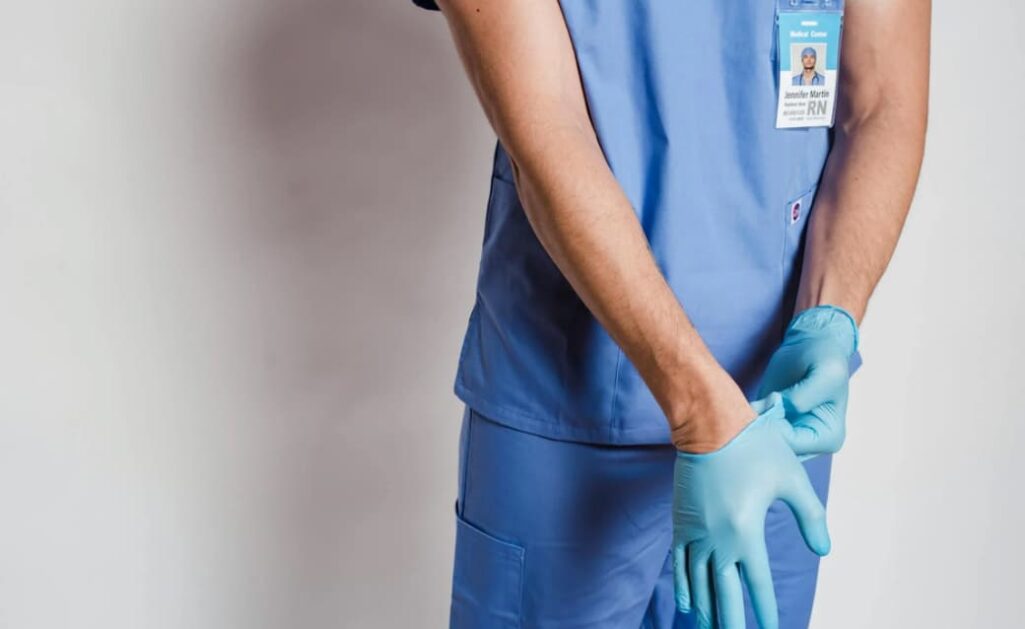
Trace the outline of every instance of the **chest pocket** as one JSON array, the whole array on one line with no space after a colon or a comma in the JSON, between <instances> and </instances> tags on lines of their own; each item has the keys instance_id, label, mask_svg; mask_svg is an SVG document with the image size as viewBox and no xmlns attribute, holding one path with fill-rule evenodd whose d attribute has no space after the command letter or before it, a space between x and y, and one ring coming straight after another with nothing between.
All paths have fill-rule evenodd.
<instances>
[{"instance_id":1,"label":"chest pocket","mask_svg":"<svg viewBox=\"0 0 1025 629\"><path fill-rule=\"evenodd\" d=\"M785 259L793 257L802 246L809 215L812 209L818 185L816 184L799 195L787 201L782 213L783 222L785 231Z\"/></svg>"}]
</instances>

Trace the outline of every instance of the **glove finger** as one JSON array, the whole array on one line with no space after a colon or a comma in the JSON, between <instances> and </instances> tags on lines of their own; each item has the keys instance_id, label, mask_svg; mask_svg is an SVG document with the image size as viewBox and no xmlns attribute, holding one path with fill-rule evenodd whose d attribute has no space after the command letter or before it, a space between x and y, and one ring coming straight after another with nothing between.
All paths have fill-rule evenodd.
<instances>
[{"instance_id":1,"label":"glove finger","mask_svg":"<svg viewBox=\"0 0 1025 629\"><path fill-rule=\"evenodd\" d=\"M720 629L745 629L744 601L739 572L736 563L729 563L715 571L715 591L719 625Z\"/></svg>"},{"instance_id":2,"label":"glove finger","mask_svg":"<svg viewBox=\"0 0 1025 629\"><path fill-rule=\"evenodd\" d=\"M809 413L790 420L793 428L789 433L784 432L784 437L794 452L800 455L830 453L839 451L846 438L844 420L846 408L845 400L826 402L815 408Z\"/></svg>"},{"instance_id":3,"label":"glove finger","mask_svg":"<svg viewBox=\"0 0 1025 629\"><path fill-rule=\"evenodd\" d=\"M691 601L693 611L696 615L696 624L701 629L711 629L713 614L710 586L708 554L698 553L692 545L688 550L688 572L691 589Z\"/></svg>"},{"instance_id":4,"label":"glove finger","mask_svg":"<svg viewBox=\"0 0 1025 629\"><path fill-rule=\"evenodd\" d=\"M830 361L813 365L801 380L781 391L788 417L807 413L816 407L833 399L837 389L849 375L847 369L838 363Z\"/></svg>"},{"instance_id":5,"label":"glove finger","mask_svg":"<svg viewBox=\"0 0 1025 629\"><path fill-rule=\"evenodd\" d=\"M674 590L676 607L680 612L685 614L690 612L691 608L691 595L690 584L687 573L688 569L686 554L686 547L682 544L676 544L673 549Z\"/></svg>"},{"instance_id":6,"label":"glove finger","mask_svg":"<svg viewBox=\"0 0 1025 629\"><path fill-rule=\"evenodd\" d=\"M780 497L783 501L787 503L797 519L801 532L808 546L812 551L821 556L828 554L831 544L826 523L824 507L815 492L804 468L795 461L795 469L788 486Z\"/></svg>"},{"instance_id":7,"label":"glove finger","mask_svg":"<svg viewBox=\"0 0 1025 629\"><path fill-rule=\"evenodd\" d=\"M775 595L769 560L763 539L757 550L741 562L741 571L750 596L754 613L759 625L763 629L777 629L779 625L777 601Z\"/></svg>"}]
</instances>

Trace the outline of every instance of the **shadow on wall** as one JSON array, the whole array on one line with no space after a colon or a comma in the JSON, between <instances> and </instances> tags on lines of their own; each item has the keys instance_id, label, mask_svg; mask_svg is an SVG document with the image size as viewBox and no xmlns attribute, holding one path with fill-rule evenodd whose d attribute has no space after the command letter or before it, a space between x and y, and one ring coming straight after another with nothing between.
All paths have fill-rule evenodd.
<instances>
[{"instance_id":1,"label":"shadow on wall","mask_svg":"<svg viewBox=\"0 0 1025 629\"><path fill-rule=\"evenodd\" d=\"M454 451L458 417L450 388L462 331L472 298L487 181L473 191L453 190L454 166L491 149L467 128L468 115L479 116L441 16L398 1L279 0L265 15L234 61L240 82L232 97L248 144L258 148L249 173L274 200L259 199L242 218L261 257L260 302L268 305L262 332L273 359L261 392L281 431L299 441L284 454L293 473L276 492L295 576L295 617L314 616L291 626L329 626L342 610L351 626L381 626L381 591L415 591L425 577L439 582L438 611L447 606L448 548L438 548L437 534L396 515L420 505L447 518L452 504L408 483L408 471L436 464L439 449ZM405 618L426 611L413 605L388 612ZM416 565L429 565L431 574L417 573ZM235 237L225 232L226 248Z\"/></svg>"}]
</instances>

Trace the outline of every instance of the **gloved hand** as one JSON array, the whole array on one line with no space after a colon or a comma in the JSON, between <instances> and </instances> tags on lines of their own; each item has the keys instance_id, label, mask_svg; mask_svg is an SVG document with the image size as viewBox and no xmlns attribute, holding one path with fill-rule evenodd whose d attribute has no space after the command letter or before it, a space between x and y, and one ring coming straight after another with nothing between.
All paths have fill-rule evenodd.
<instances>
[{"instance_id":1,"label":"gloved hand","mask_svg":"<svg viewBox=\"0 0 1025 629\"><path fill-rule=\"evenodd\" d=\"M721 629L744 628L745 622L741 574L747 585L756 616L764 629L778 628L778 613L764 535L766 513L776 499L783 499L792 508L808 547L821 556L829 552L830 544L823 506L814 491L806 472L784 437L788 429L780 394L772 393L768 398L750 403L758 416L722 448L706 454L692 454L678 450L674 474L673 520L673 555L676 606L683 614L695 609L699 628L710 628L716 615ZM710 597L714 586L715 601Z\"/></svg>"},{"instance_id":2,"label":"gloved hand","mask_svg":"<svg viewBox=\"0 0 1025 629\"><path fill-rule=\"evenodd\" d=\"M787 418L792 427L786 438L793 449L803 460L811 456L839 451L845 439L845 419L848 395L849 362L858 345L858 330L854 318L843 308L825 305L811 308L800 313L792 320L785 333L783 342L770 359L757 396L763 397L772 391L781 391Z\"/></svg>"}]
</instances>

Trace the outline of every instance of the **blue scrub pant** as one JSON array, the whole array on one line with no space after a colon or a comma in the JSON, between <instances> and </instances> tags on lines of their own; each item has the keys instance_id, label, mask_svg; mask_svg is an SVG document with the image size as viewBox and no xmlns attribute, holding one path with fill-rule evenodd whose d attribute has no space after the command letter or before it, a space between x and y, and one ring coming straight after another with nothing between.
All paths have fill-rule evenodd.
<instances>
[{"instance_id":1,"label":"blue scrub pant","mask_svg":"<svg viewBox=\"0 0 1025 629\"><path fill-rule=\"evenodd\" d=\"M675 612L670 544L672 533L671 509L675 450L672 445L612 446L553 440L502 425L466 408L460 433L456 537L450 624L452 629L531 628L572 628L663 629L695 626L694 617ZM806 628L809 623L819 558L806 548L789 508L777 501L767 515L766 534L782 629ZM804 463L818 495L825 503L831 459L822 455ZM758 626L747 604L747 627Z\"/></svg>"}]
</instances>

